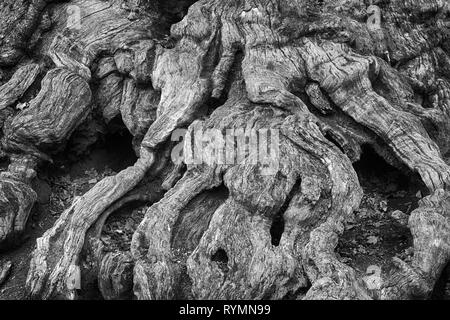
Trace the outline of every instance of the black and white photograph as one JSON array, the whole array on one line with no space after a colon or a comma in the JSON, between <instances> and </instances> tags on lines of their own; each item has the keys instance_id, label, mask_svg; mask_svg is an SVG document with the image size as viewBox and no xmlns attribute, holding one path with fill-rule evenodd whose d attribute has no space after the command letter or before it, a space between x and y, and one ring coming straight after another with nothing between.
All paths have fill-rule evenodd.
<instances>
[{"instance_id":1,"label":"black and white photograph","mask_svg":"<svg viewBox=\"0 0 450 320\"><path fill-rule=\"evenodd\" d=\"M179 319L205 319L217 316L227 319L268 318L286 305L298 309L309 303L350 300L450 300L450 0L0 0L0 301L31 303L77 300L106 304L119 299L163 307Z\"/></svg>"}]
</instances>

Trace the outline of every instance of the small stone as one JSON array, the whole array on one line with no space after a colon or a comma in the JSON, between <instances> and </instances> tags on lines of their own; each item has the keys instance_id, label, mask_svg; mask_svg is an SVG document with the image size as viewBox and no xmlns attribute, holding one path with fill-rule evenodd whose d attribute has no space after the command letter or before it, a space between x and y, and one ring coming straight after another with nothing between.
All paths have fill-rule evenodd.
<instances>
[{"instance_id":1,"label":"small stone","mask_svg":"<svg viewBox=\"0 0 450 320\"><path fill-rule=\"evenodd\" d=\"M419 199L423 198L422 197L422 194L420 190L416 193L416 197Z\"/></svg>"},{"instance_id":2,"label":"small stone","mask_svg":"<svg viewBox=\"0 0 450 320\"><path fill-rule=\"evenodd\" d=\"M378 237L374 236L370 236L368 237L367 238L367 243L375 245L373 244L376 244L378 241Z\"/></svg>"},{"instance_id":3,"label":"small stone","mask_svg":"<svg viewBox=\"0 0 450 320\"><path fill-rule=\"evenodd\" d=\"M122 50L119 50L114 56L114 60L117 68L120 73L124 75L127 75L133 70L134 66L134 58L131 52Z\"/></svg>"},{"instance_id":4,"label":"small stone","mask_svg":"<svg viewBox=\"0 0 450 320\"><path fill-rule=\"evenodd\" d=\"M388 207L387 205L387 201L383 200L384 201L380 201L379 206L380 210L383 212L387 212Z\"/></svg>"},{"instance_id":5,"label":"small stone","mask_svg":"<svg viewBox=\"0 0 450 320\"><path fill-rule=\"evenodd\" d=\"M409 216L401 211L400 210L396 210L391 213L391 217L398 222L403 225L407 225L408 224Z\"/></svg>"}]
</instances>

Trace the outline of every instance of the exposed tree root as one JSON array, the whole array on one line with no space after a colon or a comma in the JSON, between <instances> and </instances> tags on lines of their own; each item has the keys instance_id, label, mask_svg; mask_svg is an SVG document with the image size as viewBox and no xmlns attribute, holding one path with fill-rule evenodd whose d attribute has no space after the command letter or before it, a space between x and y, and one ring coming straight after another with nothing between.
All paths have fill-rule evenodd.
<instances>
[{"instance_id":1,"label":"exposed tree root","mask_svg":"<svg viewBox=\"0 0 450 320\"><path fill-rule=\"evenodd\" d=\"M24 6L30 12L22 28L11 26L19 18L15 15L1 22L12 29L0 50L0 67L9 68L10 79L0 87L0 118L3 122L2 148L12 161L7 173L1 173L0 190L4 195L6 231L0 228L0 243L22 231L36 196L29 186L40 163L50 159L91 112L101 115L106 124L119 115L133 138L133 146L139 158L135 165L99 182L82 197L77 198L37 243L26 282L31 298L76 298L84 283L82 276L98 278L100 291L105 299L131 298L131 289L137 299L171 299L182 295L197 299L372 299L428 298L450 258L449 211L450 165L442 157L450 151L450 66L449 3L443 0L407 0L369 1L251 0L200 0L193 4L180 22L180 18L191 1L172 1L177 12L170 15L161 3L132 4L127 1L72 0L82 13L79 29L68 25L65 2L47 7L43 0ZM335 252L346 223L361 204L363 192L352 164L360 159L363 145L370 145L385 161L411 175L417 175L429 193L408 219L414 242L412 262L395 259L396 271L381 278L377 289L369 288L358 273ZM271 173L261 159L255 163L251 152L238 161L213 162L208 156L202 163L170 164L171 133L186 127L183 154L187 157L195 133L213 129L220 133L233 129L252 143L251 130L277 132L279 150ZM134 235L130 252L102 253L98 238L108 216L135 196L130 193L150 172L161 176L161 185L168 192L149 208ZM22 49L34 41L23 34L37 25L45 27L44 14L48 8L58 24L36 44L36 61L47 55L46 69L33 62L13 68L24 57ZM17 104L32 87L41 71L46 71L37 95L15 111ZM219 141L200 141L205 150L220 146ZM91 273L81 271L83 263L96 265Z\"/></svg>"},{"instance_id":2,"label":"exposed tree root","mask_svg":"<svg viewBox=\"0 0 450 320\"><path fill-rule=\"evenodd\" d=\"M142 180L148 169L152 166L154 157L151 153L141 153L141 157L135 165L122 171L115 176L106 178L97 184L85 195L75 200L71 207L66 210L57 221L54 227L45 233L37 242L37 247L33 254L27 283L32 297L38 297L49 298L55 295L61 295L67 298L76 298L76 288L70 288L68 279L75 277L79 270L78 256L82 250L87 230L95 223L100 215L113 203L122 197ZM50 256L57 252L60 259L55 259Z\"/></svg>"}]
</instances>

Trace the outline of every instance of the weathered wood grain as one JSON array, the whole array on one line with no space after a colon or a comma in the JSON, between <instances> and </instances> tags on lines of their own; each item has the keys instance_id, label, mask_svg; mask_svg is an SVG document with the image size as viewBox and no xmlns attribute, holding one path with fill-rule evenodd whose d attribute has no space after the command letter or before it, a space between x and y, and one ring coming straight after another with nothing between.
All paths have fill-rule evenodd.
<instances>
[{"instance_id":1,"label":"weathered wood grain","mask_svg":"<svg viewBox=\"0 0 450 320\"><path fill-rule=\"evenodd\" d=\"M200 299L243 299L280 298L314 299L427 298L450 257L448 233L450 173L448 154L450 150L450 8L448 0L337 1L287 0L212 0L160 2L80 0L52 3L42 0L12 2L8 0L0 6L0 13L10 14L0 21L0 67L5 70L0 89L0 109L7 109L22 97L41 72L46 72L38 94L30 98L28 108L4 116L2 148L13 164L1 175L3 239L21 234L35 196L29 186L41 160L50 160L90 112L102 115L106 124L119 116L132 136L134 149L139 158L136 164L100 182L75 201L37 242L27 280L27 289L33 298L75 298L82 285L80 268L84 256L93 257L101 292L106 299L122 298L132 290L137 299L170 299L179 296L179 283L188 283L189 297ZM360 159L364 145L369 145L387 162L411 176L417 176L429 192L408 220L414 241L412 262L396 260L397 270L384 279L380 290L368 290L357 272L334 252L345 223L360 204L363 192L352 164ZM171 134L179 128L189 128L187 137L197 129L277 129L280 135L280 159L272 175L263 174L263 165L245 158L243 163L170 164ZM163 173L165 196L149 208L133 238L130 252L118 252L104 256L95 247L98 225L149 175ZM27 50L34 51L26 65L16 69ZM70 6L79 8L79 21L71 21ZM82 255L84 250L93 250L95 254Z\"/></svg>"},{"instance_id":2,"label":"weathered wood grain","mask_svg":"<svg viewBox=\"0 0 450 320\"><path fill-rule=\"evenodd\" d=\"M10 106L20 98L21 98L26 91L36 79L40 71L39 65L33 63L19 68L10 79L9 81L0 87L0 110Z\"/></svg>"}]
</instances>

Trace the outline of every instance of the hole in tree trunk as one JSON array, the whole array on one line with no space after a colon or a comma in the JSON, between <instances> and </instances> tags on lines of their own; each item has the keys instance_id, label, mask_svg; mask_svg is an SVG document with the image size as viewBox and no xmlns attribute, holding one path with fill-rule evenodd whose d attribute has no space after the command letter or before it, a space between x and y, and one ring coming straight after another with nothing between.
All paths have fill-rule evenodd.
<instances>
[{"instance_id":1,"label":"hole in tree trunk","mask_svg":"<svg viewBox=\"0 0 450 320\"><path fill-rule=\"evenodd\" d=\"M133 138L123 123L120 117L116 117L108 124L107 131L104 135L99 133L95 122L86 123L80 130L78 130L70 140L66 149L59 156L59 160L71 162L71 174L77 174L84 173L85 170L94 169L99 172L103 171L106 167L116 172L118 172L134 164L137 159L132 143Z\"/></svg>"},{"instance_id":2,"label":"hole in tree trunk","mask_svg":"<svg viewBox=\"0 0 450 320\"><path fill-rule=\"evenodd\" d=\"M377 194L386 200L387 210L399 210L408 214L418 207L418 201L421 196L425 196L428 191L417 174L412 173L408 174L391 165L382 157L369 145L363 145L360 160L354 163L354 168L357 173L359 181L366 195L370 195Z\"/></svg>"},{"instance_id":3,"label":"hole in tree trunk","mask_svg":"<svg viewBox=\"0 0 450 320\"><path fill-rule=\"evenodd\" d=\"M217 263L219 268L225 273L227 273L229 269L228 266L228 262L229 260L226 251L220 248L216 252L211 258L211 262L212 261Z\"/></svg>"},{"instance_id":4,"label":"hole in tree trunk","mask_svg":"<svg viewBox=\"0 0 450 320\"><path fill-rule=\"evenodd\" d=\"M108 153L109 153L113 156L115 160L112 164L112 169L118 171L132 165L137 161L137 157L133 149L132 143L133 137L125 126L120 118L115 118L110 125L115 125L115 127L105 136L104 141L104 147Z\"/></svg>"}]
</instances>

